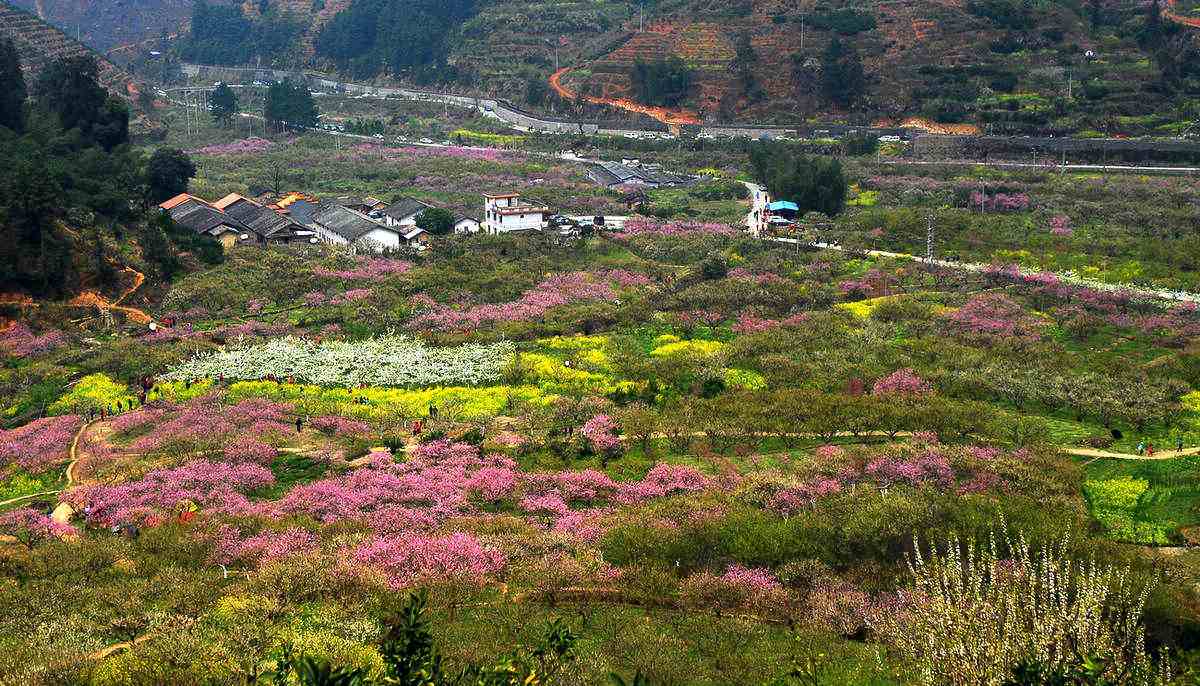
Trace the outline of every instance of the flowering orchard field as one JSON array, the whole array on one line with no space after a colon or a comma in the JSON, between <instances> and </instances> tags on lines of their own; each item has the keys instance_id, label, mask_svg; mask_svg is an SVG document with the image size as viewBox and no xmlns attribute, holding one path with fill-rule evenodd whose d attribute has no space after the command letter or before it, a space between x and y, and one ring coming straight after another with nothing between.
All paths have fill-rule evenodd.
<instances>
[{"instance_id":1,"label":"flowering orchard field","mask_svg":"<svg viewBox=\"0 0 1200 686\"><path fill-rule=\"evenodd\" d=\"M465 669L474 683L648 684L959 684L1072 683L1087 669L1113 684L1185 683L1200 619L1193 575L1200 523L1193 457L1138 461L1138 443L1159 453L1200 444L1199 314L1195 309L1088 289L1002 266L977 274L925 270L908 262L779 249L713 223L639 220L627 231L560 247L533 237L451 237L410 261L276 250L234 251L224 265L180 279L155 314L171 326L98 338L66 321L30 321L5 340L0 478L0 561L0 683L313 683L309 669L385 684L425 669L440 686Z\"/></svg>"}]
</instances>

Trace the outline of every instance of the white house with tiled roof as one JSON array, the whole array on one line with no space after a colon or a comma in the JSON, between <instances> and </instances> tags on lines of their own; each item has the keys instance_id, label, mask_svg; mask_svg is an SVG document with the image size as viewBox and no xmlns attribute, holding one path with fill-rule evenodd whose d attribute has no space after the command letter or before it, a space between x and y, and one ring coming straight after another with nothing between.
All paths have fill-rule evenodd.
<instances>
[{"instance_id":1,"label":"white house with tiled roof","mask_svg":"<svg viewBox=\"0 0 1200 686\"><path fill-rule=\"evenodd\" d=\"M484 232L495 234L542 229L550 212L548 207L533 205L521 202L519 194L513 193L504 194L484 194L484 216L481 227Z\"/></svg>"}]
</instances>

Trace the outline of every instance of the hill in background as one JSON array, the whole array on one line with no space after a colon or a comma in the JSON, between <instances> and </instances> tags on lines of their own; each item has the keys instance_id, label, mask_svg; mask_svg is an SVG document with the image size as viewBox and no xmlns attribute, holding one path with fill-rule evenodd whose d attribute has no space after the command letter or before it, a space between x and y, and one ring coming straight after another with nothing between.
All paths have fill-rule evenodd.
<instances>
[{"instance_id":1,"label":"hill in background","mask_svg":"<svg viewBox=\"0 0 1200 686\"><path fill-rule=\"evenodd\" d=\"M1149 7L1126 1L890 0L865 5L833 0L807 4L782 0L658 0L640 5L624 1L567 2L503 0L267 0L182 6L179 0L154 0L139 9L144 35L158 35L166 25L191 27L175 44L182 59L213 64L317 68L360 80L381 77L425 85L438 84L492 94L533 107L570 107L547 93L546 82L558 67L571 67L560 79L568 93L615 99L655 100L691 111L706 121L789 121L842 119L859 123L896 122L913 116L945 123L965 122L998 133L1171 133L1196 119L1189 104L1200 91L1194 37L1168 14L1151 20ZM131 24L113 0L84 3L83 36L101 47L112 43L120 25Z\"/></svg>"}]
</instances>

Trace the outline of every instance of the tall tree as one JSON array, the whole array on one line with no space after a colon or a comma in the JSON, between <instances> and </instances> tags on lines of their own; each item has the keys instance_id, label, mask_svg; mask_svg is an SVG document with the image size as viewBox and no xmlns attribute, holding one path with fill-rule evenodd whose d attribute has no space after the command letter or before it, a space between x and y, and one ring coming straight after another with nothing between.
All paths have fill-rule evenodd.
<instances>
[{"instance_id":1,"label":"tall tree","mask_svg":"<svg viewBox=\"0 0 1200 686\"><path fill-rule=\"evenodd\" d=\"M829 100L841 106L849 106L861 95L865 87L865 75L861 59L858 52L853 46L845 45L838 36L834 35L822 57L822 68L821 81L822 91Z\"/></svg>"},{"instance_id":2,"label":"tall tree","mask_svg":"<svg viewBox=\"0 0 1200 686\"><path fill-rule=\"evenodd\" d=\"M150 203L156 204L187 191L189 180L195 176L197 169L186 153L181 150L173 148L159 148L153 153L146 167L146 179Z\"/></svg>"},{"instance_id":3,"label":"tall tree","mask_svg":"<svg viewBox=\"0 0 1200 686\"><path fill-rule=\"evenodd\" d=\"M108 94L98 81L99 68L95 58L89 55L79 55L56 61L42 73L37 82L36 93L39 104L57 116L63 128L67 130L78 129L85 140L109 150L128 141L128 110L122 102Z\"/></svg>"},{"instance_id":4,"label":"tall tree","mask_svg":"<svg viewBox=\"0 0 1200 686\"><path fill-rule=\"evenodd\" d=\"M264 116L269 127L276 130L287 129L301 130L314 127L318 120L318 111L311 93L303 83L293 83L289 78L282 81L273 83L268 89L264 111Z\"/></svg>"},{"instance_id":5,"label":"tall tree","mask_svg":"<svg viewBox=\"0 0 1200 686\"><path fill-rule=\"evenodd\" d=\"M27 96L27 88L21 69L20 59L13 42L3 38L0 42L0 127L6 127L20 134L24 129L24 103Z\"/></svg>"},{"instance_id":6,"label":"tall tree","mask_svg":"<svg viewBox=\"0 0 1200 686\"><path fill-rule=\"evenodd\" d=\"M847 183L840 162L832 158L796 154L787 144L767 142L752 143L749 153L751 168L755 180L764 185L775 199L791 201L798 205L800 214L815 211L831 217L837 215L844 209L847 190Z\"/></svg>"},{"instance_id":7,"label":"tall tree","mask_svg":"<svg viewBox=\"0 0 1200 686\"><path fill-rule=\"evenodd\" d=\"M426 209L421 212L416 219L416 226L424 230L431 235L439 236L448 234L453 230L454 222L454 215L447 210L435 207Z\"/></svg>"},{"instance_id":8,"label":"tall tree","mask_svg":"<svg viewBox=\"0 0 1200 686\"><path fill-rule=\"evenodd\" d=\"M213 91L210 98L210 111L213 117L223 125L228 126L240 110L239 100L235 92L226 84L222 82Z\"/></svg>"}]
</instances>

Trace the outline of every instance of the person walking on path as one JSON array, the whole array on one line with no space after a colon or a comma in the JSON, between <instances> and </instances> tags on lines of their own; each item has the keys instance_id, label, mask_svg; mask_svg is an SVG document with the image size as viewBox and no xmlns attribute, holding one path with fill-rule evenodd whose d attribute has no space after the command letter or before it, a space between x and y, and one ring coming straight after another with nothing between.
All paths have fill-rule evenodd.
<instances>
[{"instance_id":1,"label":"person walking on path","mask_svg":"<svg viewBox=\"0 0 1200 686\"><path fill-rule=\"evenodd\" d=\"M412 429L414 437L420 436L423 428L423 424L422 420L418 419L413 422Z\"/></svg>"},{"instance_id":2,"label":"person walking on path","mask_svg":"<svg viewBox=\"0 0 1200 686\"><path fill-rule=\"evenodd\" d=\"M1184 449L1184 439L1182 435L1177 437L1177 452L1182 452Z\"/></svg>"},{"instance_id":3,"label":"person walking on path","mask_svg":"<svg viewBox=\"0 0 1200 686\"><path fill-rule=\"evenodd\" d=\"M301 417L297 417L295 422L296 428L296 432L301 433L303 426L303 420Z\"/></svg>"},{"instance_id":4,"label":"person walking on path","mask_svg":"<svg viewBox=\"0 0 1200 686\"><path fill-rule=\"evenodd\" d=\"M1145 451L1146 447L1145 443L1146 442L1142 441L1137 444L1136 449L1136 453L1139 455L1143 455Z\"/></svg>"},{"instance_id":5,"label":"person walking on path","mask_svg":"<svg viewBox=\"0 0 1200 686\"><path fill-rule=\"evenodd\" d=\"M1151 444L1147 444L1146 449L1146 456L1149 457L1153 457L1154 451L1153 445Z\"/></svg>"}]
</instances>

